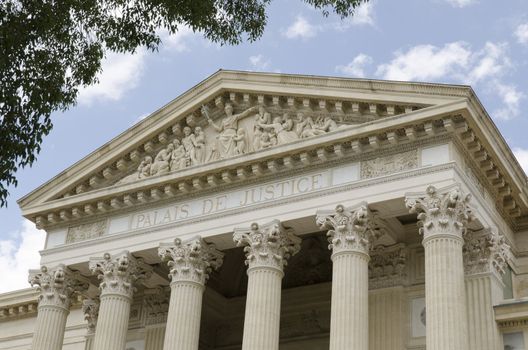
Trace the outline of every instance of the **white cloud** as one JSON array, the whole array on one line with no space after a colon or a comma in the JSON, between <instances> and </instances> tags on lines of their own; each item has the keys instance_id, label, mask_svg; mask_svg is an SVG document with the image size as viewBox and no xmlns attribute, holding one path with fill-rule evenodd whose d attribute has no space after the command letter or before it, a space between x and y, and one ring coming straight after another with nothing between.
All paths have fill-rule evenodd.
<instances>
[{"instance_id":1,"label":"white cloud","mask_svg":"<svg viewBox=\"0 0 528 350\"><path fill-rule=\"evenodd\" d=\"M514 33L516 37L518 42L522 44L528 44L528 23L525 23L521 24L516 28L515 33Z\"/></svg>"},{"instance_id":2,"label":"white cloud","mask_svg":"<svg viewBox=\"0 0 528 350\"><path fill-rule=\"evenodd\" d=\"M373 12L374 3L372 2L368 2L366 3L362 3L356 10L354 14L351 19L351 23L354 25L374 25Z\"/></svg>"},{"instance_id":3,"label":"white cloud","mask_svg":"<svg viewBox=\"0 0 528 350\"><path fill-rule=\"evenodd\" d=\"M372 58L366 54L360 53L350 62L345 66L340 65L336 67L336 71L337 71L350 76L363 78L366 75L364 70L365 66L372 63Z\"/></svg>"},{"instance_id":4,"label":"white cloud","mask_svg":"<svg viewBox=\"0 0 528 350\"><path fill-rule=\"evenodd\" d=\"M258 55L250 56L249 59L251 65L253 69L258 70L264 70L268 69L270 65L270 61L266 59L263 55L259 54Z\"/></svg>"},{"instance_id":5,"label":"white cloud","mask_svg":"<svg viewBox=\"0 0 528 350\"><path fill-rule=\"evenodd\" d=\"M185 52L190 50L188 46L188 41L195 33L189 27L185 26L181 26L177 32L173 34L169 34L167 30L163 30L158 33L162 41L163 48L170 51L181 52Z\"/></svg>"},{"instance_id":6,"label":"white cloud","mask_svg":"<svg viewBox=\"0 0 528 350\"><path fill-rule=\"evenodd\" d=\"M0 276L2 276L2 282L0 285L0 293L26 288L30 287L28 280L28 269L36 269L40 267L40 259L39 250L44 249L45 239L45 232L36 229L34 224L28 220L24 220L20 229L11 235L9 239L0 240Z\"/></svg>"},{"instance_id":7,"label":"white cloud","mask_svg":"<svg viewBox=\"0 0 528 350\"><path fill-rule=\"evenodd\" d=\"M504 120L508 120L513 118L519 115L520 111L520 106L521 100L525 98L525 94L517 90L517 88L513 85L506 85L499 82L495 82L494 86L498 95L502 99L504 106L493 112L493 116L500 119Z\"/></svg>"},{"instance_id":8,"label":"white cloud","mask_svg":"<svg viewBox=\"0 0 528 350\"><path fill-rule=\"evenodd\" d=\"M513 149L513 152L519 163L526 173L528 174L528 149L525 149L517 147Z\"/></svg>"},{"instance_id":9,"label":"white cloud","mask_svg":"<svg viewBox=\"0 0 528 350\"><path fill-rule=\"evenodd\" d=\"M448 3L455 7L462 8L473 4L476 3L476 0L446 0Z\"/></svg>"},{"instance_id":10,"label":"white cloud","mask_svg":"<svg viewBox=\"0 0 528 350\"><path fill-rule=\"evenodd\" d=\"M105 101L103 100L117 101L121 99L126 92L134 88L138 85L145 63L146 53L143 49L133 55L129 54L120 54L110 53L105 59L102 64L103 71L99 76L99 83L81 89L79 95L78 101L82 104L90 104L96 101Z\"/></svg>"},{"instance_id":11,"label":"white cloud","mask_svg":"<svg viewBox=\"0 0 528 350\"><path fill-rule=\"evenodd\" d=\"M315 36L321 29L320 27L310 24L305 18L301 16L297 16L296 21L291 25L287 28L283 35L290 39L297 39L295 38L307 39Z\"/></svg>"},{"instance_id":12,"label":"white cloud","mask_svg":"<svg viewBox=\"0 0 528 350\"><path fill-rule=\"evenodd\" d=\"M469 64L471 52L467 44L460 42L447 43L442 49L432 45L421 45L413 47L406 52L399 51L395 53L395 57L390 63L379 65L377 69L376 74L390 80L433 80L458 75L459 70L465 70Z\"/></svg>"},{"instance_id":13,"label":"white cloud","mask_svg":"<svg viewBox=\"0 0 528 350\"><path fill-rule=\"evenodd\" d=\"M467 83L474 84L482 80L499 76L504 73L507 69L511 67L511 63L507 53L507 48L506 44L499 44L487 42L483 49L473 54L471 58L472 62L471 70L467 74L465 79Z\"/></svg>"}]
</instances>

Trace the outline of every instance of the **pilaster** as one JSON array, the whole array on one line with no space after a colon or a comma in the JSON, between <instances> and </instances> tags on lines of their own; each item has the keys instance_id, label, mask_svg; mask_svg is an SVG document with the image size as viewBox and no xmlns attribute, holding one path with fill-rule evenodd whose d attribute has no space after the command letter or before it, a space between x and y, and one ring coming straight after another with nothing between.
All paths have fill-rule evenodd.
<instances>
[{"instance_id":1,"label":"pilaster","mask_svg":"<svg viewBox=\"0 0 528 350\"><path fill-rule=\"evenodd\" d=\"M62 349L67 318L74 293L88 289L88 284L86 280L77 273L73 272L65 266L61 264L53 268L42 266L40 270L29 270L29 282L32 286L37 285L40 292L38 300L38 311L35 329L32 344L32 350L58 350Z\"/></svg>"},{"instance_id":2,"label":"pilaster","mask_svg":"<svg viewBox=\"0 0 528 350\"><path fill-rule=\"evenodd\" d=\"M85 350L92 350L94 342L96 328L98 315L99 311L100 302L98 298L92 299L85 299L82 305L82 309L84 316L85 321L87 321L87 332L85 338L86 339L85 344Z\"/></svg>"},{"instance_id":3,"label":"pilaster","mask_svg":"<svg viewBox=\"0 0 528 350\"><path fill-rule=\"evenodd\" d=\"M322 210L317 212L316 219L317 224L323 229L329 229L327 235L330 243L328 248L332 250L333 273L332 282L331 319L330 334L330 350L344 350L353 348L359 350L368 350L369 346L368 311L368 275L369 253L372 239L377 235L377 231L373 229L370 221L371 215L367 203L363 202L355 206L346 208L342 205L338 205L335 210Z\"/></svg>"},{"instance_id":4,"label":"pilaster","mask_svg":"<svg viewBox=\"0 0 528 350\"><path fill-rule=\"evenodd\" d=\"M173 244L161 243L159 249L159 256L164 260L168 260L168 265L170 269L171 288L169 309L167 319L167 323L163 348L167 350L175 349L184 350L198 350L199 345L200 321L204 288L210 272L214 269L218 269L221 265L223 260L223 254L216 249L213 244L209 244L199 237L185 243L176 238Z\"/></svg>"},{"instance_id":5,"label":"pilaster","mask_svg":"<svg viewBox=\"0 0 528 350\"><path fill-rule=\"evenodd\" d=\"M286 230L277 219L260 227L256 222L252 224L250 228L235 228L233 238L237 246L243 246L246 254L246 265L248 265L248 280L242 350L278 350L279 344L281 288L284 267L287 263L287 259L299 251L301 239L296 236L290 231Z\"/></svg>"},{"instance_id":6,"label":"pilaster","mask_svg":"<svg viewBox=\"0 0 528 350\"><path fill-rule=\"evenodd\" d=\"M478 231L471 231L466 234L465 244L463 248L464 257L466 297L468 308L468 323L469 349L493 350L502 347L502 338L495 317L493 306L498 304L503 299L502 295L504 286L502 282L502 276L505 271L511 253L503 235L491 229L485 229Z\"/></svg>"},{"instance_id":7,"label":"pilaster","mask_svg":"<svg viewBox=\"0 0 528 350\"><path fill-rule=\"evenodd\" d=\"M425 273L426 319L427 326L426 337L426 345L428 350L467 350L469 345L467 334L468 328L466 299L464 281L464 271L462 249L467 223L472 217L469 203L471 196L462 192L458 186L452 186L442 189L437 189L433 186L429 186L424 193L414 193L406 194L406 205L412 213L418 213L418 222L423 239L422 243L425 251Z\"/></svg>"},{"instance_id":8,"label":"pilaster","mask_svg":"<svg viewBox=\"0 0 528 350\"><path fill-rule=\"evenodd\" d=\"M100 299L100 306L94 344L94 350L124 350L125 348L132 298L135 290L134 284L143 279L149 274L151 270L150 266L146 265L139 259L134 258L127 250L113 256L106 252L102 258L92 258L89 263L89 267L93 274L96 274L101 282L99 287L101 292Z\"/></svg>"}]
</instances>

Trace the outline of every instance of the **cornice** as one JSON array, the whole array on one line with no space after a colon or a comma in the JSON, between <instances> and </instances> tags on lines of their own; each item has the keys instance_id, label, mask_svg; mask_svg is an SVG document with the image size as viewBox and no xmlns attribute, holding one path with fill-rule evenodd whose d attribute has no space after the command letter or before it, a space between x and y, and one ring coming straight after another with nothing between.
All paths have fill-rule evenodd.
<instances>
[{"instance_id":1,"label":"cornice","mask_svg":"<svg viewBox=\"0 0 528 350\"><path fill-rule=\"evenodd\" d=\"M111 212L117 212L129 206L136 206L145 202L151 203L168 197L172 198L203 190L241 181L250 178L257 178L270 173L277 173L295 168L302 168L316 163L320 164L334 159L345 158L375 151L385 147L391 147L395 145L454 131L459 120L458 113L465 104L462 100L443 105L425 108L414 112L342 129L323 135L240 156L197 166L161 176L144 179L133 183L104 188L52 201L23 209L23 215L37 222L37 225L48 227L61 222L73 222L84 217ZM129 203L122 197L137 193L142 192L142 200L133 197ZM113 206L112 201L115 197L118 204ZM157 195L152 195L154 189Z\"/></svg>"}]
</instances>

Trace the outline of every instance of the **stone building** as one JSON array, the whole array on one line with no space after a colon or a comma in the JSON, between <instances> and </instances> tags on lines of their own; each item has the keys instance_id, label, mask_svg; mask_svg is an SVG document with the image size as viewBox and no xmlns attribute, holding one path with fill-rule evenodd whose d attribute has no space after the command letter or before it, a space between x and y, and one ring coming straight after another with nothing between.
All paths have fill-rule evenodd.
<instances>
[{"instance_id":1,"label":"stone building","mask_svg":"<svg viewBox=\"0 0 528 350\"><path fill-rule=\"evenodd\" d=\"M464 86L225 71L219 71L18 201L24 215L47 233L40 269L29 271L29 281L35 288L0 295L0 349L69 350L169 350L275 350L399 350L404 349L469 350L523 349L528 340L528 204L526 176L471 88Z\"/></svg>"}]
</instances>

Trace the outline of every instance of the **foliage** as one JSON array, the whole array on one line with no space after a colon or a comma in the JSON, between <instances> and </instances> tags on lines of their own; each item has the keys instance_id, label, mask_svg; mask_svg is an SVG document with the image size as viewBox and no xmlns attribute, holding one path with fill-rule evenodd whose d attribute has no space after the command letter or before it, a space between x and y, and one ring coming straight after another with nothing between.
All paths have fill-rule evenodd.
<instances>
[{"instance_id":1,"label":"foliage","mask_svg":"<svg viewBox=\"0 0 528 350\"><path fill-rule=\"evenodd\" d=\"M272 0L2 0L0 6L0 206L7 205L8 186L17 186L15 174L18 168L33 164L40 150L43 137L52 129L51 114L55 111L63 111L74 104L80 87L94 84L106 52L133 53L141 46L155 52L160 42L159 31L163 29L175 34L181 26L186 26L213 42L223 44L236 45L245 40L254 41L262 36L267 21L266 10ZM352 15L356 7L367 0L303 0L327 16L332 12L343 18Z\"/></svg>"}]
</instances>

